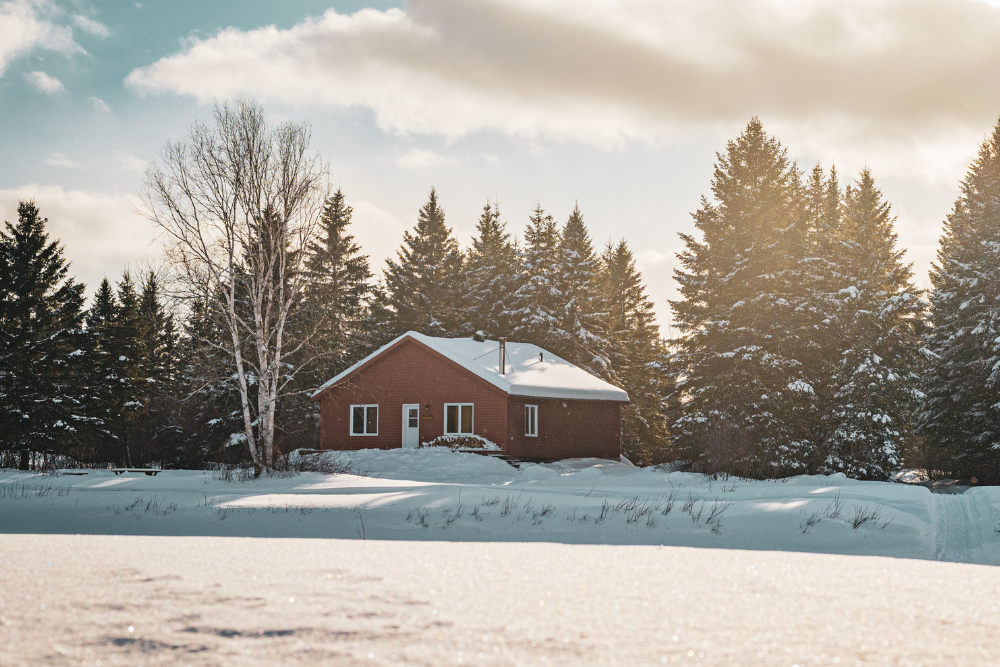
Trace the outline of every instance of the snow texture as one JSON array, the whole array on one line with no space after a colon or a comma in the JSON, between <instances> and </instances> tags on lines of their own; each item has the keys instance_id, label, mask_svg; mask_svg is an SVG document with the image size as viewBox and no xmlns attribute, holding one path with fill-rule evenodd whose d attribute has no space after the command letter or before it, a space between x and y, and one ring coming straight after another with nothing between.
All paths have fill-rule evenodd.
<instances>
[{"instance_id":1,"label":"snow texture","mask_svg":"<svg viewBox=\"0 0 1000 667\"><path fill-rule=\"evenodd\" d=\"M533 344L509 342L505 344L506 354L505 374L500 374L499 342L489 340L480 342L470 338L437 338L410 331L400 336L322 385L314 397L346 377L405 338L412 338L511 395L546 398L601 400L628 402L629 398L626 392L602 380L569 362Z\"/></svg>"},{"instance_id":2,"label":"snow texture","mask_svg":"<svg viewBox=\"0 0 1000 667\"><path fill-rule=\"evenodd\" d=\"M0 541L2 604L0 617L0 663L7 665L167 665L269 667L277 665L480 666L700 666L809 667L995 665L1000 568L898 559L640 546L569 545L538 543L464 543L318 539L265 539L67 535L10 535Z\"/></svg>"},{"instance_id":3,"label":"snow texture","mask_svg":"<svg viewBox=\"0 0 1000 667\"><path fill-rule=\"evenodd\" d=\"M961 494L933 494L921 485L857 481L842 476L800 476L777 481L713 480L696 474L630 466L606 460L577 459L548 464L524 464L518 469L495 457L433 449L345 452L320 455L328 462L353 470L352 474L307 473L239 482L213 471L164 471L154 477L92 470L77 476L0 471L0 532L84 534L358 538L363 523L366 540L553 542L576 544L642 544L898 557L1000 565L1000 487L974 487Z\"/></svg>"}]
</instances>

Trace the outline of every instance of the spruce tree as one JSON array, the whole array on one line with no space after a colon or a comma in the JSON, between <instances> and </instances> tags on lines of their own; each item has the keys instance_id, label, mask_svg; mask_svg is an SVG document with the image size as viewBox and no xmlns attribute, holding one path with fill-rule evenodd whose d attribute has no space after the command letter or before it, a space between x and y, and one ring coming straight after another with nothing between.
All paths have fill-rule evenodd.
<instances>
[{"instance_id":1,"label":"spruce tree","mask_svg":"<svg viewBox=\"0 0 1000 667\"><path fill-rule=\"evenodd\" d=\"M520 287L521 277L517 246L506 230L506 224L502 221L498 204L487 201L477 225L477 235L473 239L467 254L465 269L464 289L466 301L465 325L468 333L481 332L490 338L510 337L513 329L515 295Z\"/></svg>"},{"instance_id":2,"label":"spruce tree","mask_svg":"<svg viewBox=\"0 0 1000 667\"><path fill-rule=\"evenodd\" d=\"M146 332L140 308L140 301L129 272L125 271L114 295L106 278L101 284L87 318L87 330L91 340L92 361L90 389L97 401L98 409L92 414L101 421L93 453L98 458L114 461L122 465L136 465L132 453L142 442L138 436L155 381L148 364L148 356L144 338Z\"/></svg>"},{"instance_id":3,"label":"spruce tree","mask_svg":"<svg viewBox=\"0 0 1000 667\"><path fill-rule=\"evenodd\" d=\"M159 278L151 269L144 277L138 309L141 330L140 337L144 355L147 360L147 372L159 384L167 383L176 367L176 350L177 338L173 315L167 312L162 300Z\"/></svg>"},{"instance_id":4,"label":"spruce tree","mask_svg":"<svg viewBox=\"0 0 1000 667\"><path fill-rule=\"evenodd\" d=\"M806 299L802 259L808 251L802 188L798 171L779 142L767 135L756 117L736 140L730 141L724 154L718 154L712 182L713 201L704 198L693 220L703 240L682 233L686 250L678 254L683 268L675 272L683 299L672 303L682 338L679 357L685 413L672 428L680 451L696 468L709 472L726 472L755 477L777 477L804 470L812 445L808 428L815 411L815 396L799 357L804 355L801 333L806 327L800 307Z\"/></svg>"},{"instance_id":5,"label":"spruce tree","mask_svg":"<svg viewBox=\"0 0 1000 667\"><path fill-rule=\"evenodd\" d=\"M924 390L926 397L918 423L931 451L931 463L941 470L991 484L1000 483L1000 413L997 341L1000 337L1000 125L999 121L990 136L985 140L961 185L959 196L945 222L936 262L932 267L931 319L934 324L928 338L928 346L933 355L930 360Z\"/></svg>"},{"instance_id":6,"label":"spruce tree","mask_svg":"<svg viewBox=\"0 0 1000 667\"><path fill-rule=\"evenodd\" d=\"M629 393L630 403L622 408L621 440L623 453L634 463L646 466L673 458L669 448L669 423L663 399L670 391L670 373L668 353L660 339L652 304L648 297L633 255L625 241L615 244L609 242L601 257L601 273L598 287L606 306L602 318L611 370L616 383Z\"/></svg>"},{"instance_id":7,"label":"spruce tree","mask_svg":"<svg viewBox=\"0 0 1000 667\"><path fill-rule=\"evenodd\" d=\"M90 307L86 313L85 384L88 397L88 412L93 424L77 453L80 459L89 463L115 461L120 464L119 449L110 428L110 416L114 408L111 385L115 382L113 371L113 351L114 323L118 305L111 282L105 277L96 290Z\"/></svg>"},{"instance_id":8,"label":"spruce tree","mask_svg":"<svg viewBox=\"0 0 1000 667\"><path fill-rule=\"evenodd\" d=\"M117 308L114 291L109 280L105 277L100 284L95 294L93 302L86 315L87 328L93 333L99 331L103 332L112 326Z\"/></svg>"},{"instance_id":9,"label":"spruce tree","mask_svg":"<svg viewBox=\"0 0 1000 667\"><path fill-rule=\"evenodd\" d=\"M117 300L118 306L114 322L118 356L118 360L127 363L130 369L142 369L145 365L147 351L145 347L145 328L140 309L140 299L130 272L126 270L117 286ZM141 370L130 371L129 375L146 375Z\"/></svg>"},{"instance_id":10,"label":"spruce tree","mask_svg":"<svg viewBox=\"0 0 1000 667\"><path fill-rule=\"evenodd\" d=\"M315 356L309 373L311 381L321 383L355 362L367 346L369 335L363 326L372 292L372 275L368 256L363 254L353 235L349 233L353 210L346 203L343 191L339 190L327 200L320 223L321 227L318 240L309 247L309 257L306 264L311 280L305 296L305 307L299 309L300 317L317 318L323 323L318 334L301 356Z\"/></svg>"},{"instance_id":11,"label":"spruce tree","mask_svg":"<svg viewBox=\"0 0 1000 667\"><path fill-rule=\"evenodd\" d=\"M802 261L807 306L812 316L807 322L816 330L810 337L818 355L826 346L826 336L837 336L833 323L838 302L836 296L842 286L845 269L841 266L844 250L840 236L841 202L842 195L836 169L831 167L828 177L824 175L822 167L818 164L811 173L805 188L803 210L804 224L808 237L807 245L808 251Z\"/></svg>"},{"instance_id":12,"label":"spruce tree","mask_svg":"<svg viewBox=\"0 0 1000 667\"><path fill-rule=\"evenodd\" d=\"M392 308L390 296L384 280L378 280L373 284L365 317L360 328L365 332L365 348L358 353L363 357L376 350L396 337L398 324L396 313Z\"/></svg>"},{"instance_id":13,"label":"spruce tree","mask_svg":"<svg viewBox=\"0 0 1000 667\"><path fill-rule=\"evenodd\" d=\"M603 336L600 317L605 307L599 284L600 260L595 254L581 211L577 204L562 229L559 238L559 263L555 290L561 295L561 309L557 314L557 324L550 337L555 351L563 357L595 374L610 379L607 343Z\"/></svg>"},{"instance_id":14,"label":"spruce tree","mask_svg":"<svg viewBox=\"0 0 1000 667\"><path fill-rule=\"evenodd\" d=\"M836 231L840 251L836 269L841 272L836 319L839 338L827 342L837 354L830 361L831 402L822 420L827 433L823 443L824 473L842 472L853 478L886 480L899 469L901 448L910 431L913 412L919 399L917 365L920 342L916 331L923 311L918 292L911 283L912 269L903 262L904 251L898 249L890 207L877 187L869 169L865 168L854 188L848 188L844 198L843 214Z\"/></svg>"},{"instance_id":15,"label":"spruce tree","mask_svg":"<svg viewBox=\"0 0 1000 667\"><path fill-rule=\"evenodd\" d=\"M556 349L562 338L559 334L559 328L566 301L564 296L559 290L562 264L559 229L553 217L536 204L525 232L525 242L521 258L522 274L521 285L516 292L512 338L517 341L531 343L558 353Z\"/></svg>"},{"instance_id":16,"label":"spruce tree","mask_svg":"<svg viewBox=\"0 0 1000 667\"><path fill-rule=\"evenodd\" d=\"M17 224L6 223L6 229L0 232L0 438L5 449L14 451L19 457L19 467L27 469L29 452L65 453L88 421L86 395L81 391L79 376L83 295L84 287L69 276L69 266L57 241L50 241L45 229L46 222L33 201L23 201L19 203Z\"/></svg>"},{"instance_id":17,"label":"spruce tree","mask_svg":"<svg viewBox=\"0 0 1000 667\"><path fill-rule=\"evenodd\" d=\"M830 439L834 420L832 416L836 409L837 375L842 359L845 338L844 325L840 319L840 291L850 271L842 265L846 249L840 236L842 196L835 167L826 175L818 164L811 172L804 191L803 222L809 234L807 255L802 259L804 296L801 306L803 330L800 335L804 375L814 390L816 417L812 420L811 439L815 444ZM827 452L817 445L809 452L807 463L811 472L820 472L827 469Z\"/></svg>"},{"instance_id":18,"label":"spruce tree","mask_svg":"<svg viewBox=\"0 0 1000 667\"><path fill-rule=\"evenodd\" d=\"M239 439L233 435L241 432L242 420L240 393L233 376L227 351L221 345L226 335L223 325L204 304L196 301L184 321L179 343L178 366L176 383L185 400L175 401L172 423L175 429L173 436L172 464L182 467L197 467L208 461L236 463L249 461L248 452Z\"/></svg>"},{"instance_id":19,"label":"spruce tree","mask_svg":"<svg viewBox=\"0 0 1000 667\"><path fill-rule=\"evenodd\" d=\"M436 191L432 188L427 202L421 209L413 232L405 231L403 244L397 253L397 260L387 260L385 279L388 305L395 314L395 334L410 330L436 336L454 335L461 331L462 296L461 292L463 257L452 231L445 223L445 214L439 204Z\"/></svg>"},{"instance_id":20,"label":"spruce tree","mask_svg":"<svg viewBox=\"0 0 1000 667\"><path fill-rule=\"evenodd\" d=\"M169 465L174 463L180 441L178 436L182 430L177 418L177 408L187 397L179 383L178 337L174 325L173 315L168 312L162 300L159 279L154 271L150 270L144 275L138 306L140 354L144 360L141 370L146 382L144 405L132 421L130 450L134 464L146 465L152 462Z\"/></svg>"}]
</instances>

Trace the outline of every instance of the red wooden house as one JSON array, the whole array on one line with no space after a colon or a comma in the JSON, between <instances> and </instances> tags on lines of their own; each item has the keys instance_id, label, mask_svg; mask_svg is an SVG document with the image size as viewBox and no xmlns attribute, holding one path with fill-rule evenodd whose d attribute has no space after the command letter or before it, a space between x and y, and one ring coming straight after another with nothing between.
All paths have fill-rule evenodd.
<instances>
[{"instance_id":1,"label":"red wooden house","mask_svg":"<svg viewBox=\"0 0 1000 667\"><path fill-rule=\"evenodd\" d=\"M620 458L620 406L629 401L627 393L535 345L472 339L445 339L407 332L327 382L311 398L321 403L321 449L346 450L416 447L443 436L476 436L495 444L508 455L524 459L551 460L577 457Z\"/></svg>"}]
</instances>

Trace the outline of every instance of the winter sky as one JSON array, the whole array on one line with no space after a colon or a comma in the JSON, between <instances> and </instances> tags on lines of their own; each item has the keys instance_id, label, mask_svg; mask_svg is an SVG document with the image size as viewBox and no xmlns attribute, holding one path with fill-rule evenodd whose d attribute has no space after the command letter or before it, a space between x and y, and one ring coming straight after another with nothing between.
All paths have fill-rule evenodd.
<instances>
[{"instance_id":1,"label":"winter sky","mask_svg":"<svg viewBox=\"0 0 1000 667\"><path fill-rule=\"evenodd\" d=\"M708 189L715 154L757 114L804 169L836 163L843 183L868 164L894 207L901 244L907 248L921 287L963 172L1000 112L1000 7L985 0L411 0L407 2L292 0L0 0L0 219L15 220L17 199L34 197L88 288L157 256L154 231L132 210L145 165L168 140L180 138L195 118L208 118L213 100L246 94L263 101L274 119L306 120L313 125L314 146L324 155L355 212L355 233L377 266L398 246L432 185L437 187L450 224L466 245L486 198L497 198L511 230L519 234L536 201L562 221L578 201L598 246L625 236L636 254L663 325L667 324L679 231L692 230L690 215Z\"/></svg>"}]
</instances>

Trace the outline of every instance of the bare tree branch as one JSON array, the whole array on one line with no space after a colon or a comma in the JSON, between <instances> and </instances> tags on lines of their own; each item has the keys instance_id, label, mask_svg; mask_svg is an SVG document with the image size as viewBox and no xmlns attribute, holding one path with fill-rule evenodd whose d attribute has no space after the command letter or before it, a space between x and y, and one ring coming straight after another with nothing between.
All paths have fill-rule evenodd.
<instances>
[{"instance_id":1,"label":"bare tree branch","mask_svg":"<svg viewBox=\"0 0 1000 667\"><path fill-rule=\"evenodd\" d=\"M192 307L196 303L225 330L225 340L202 339L206 346L225 351L231 358L240 393L245 435L257 471L273 467L276 403L295 372L285 360L308 343L314 332L297 332L298 340L289 341L287 327L303 297L308 278L304 264L329 192L328 165L309 148L311 133L305 124L285 123L271 128L260 105L253 101L242 99L216 106L214 127L195 122L186 138L166 144L158 160L146 171L143 214L164 232L171 283L178 299ZM325 323L312 320L312 327L318 330Z\"/></svg>"}]
</instances>

